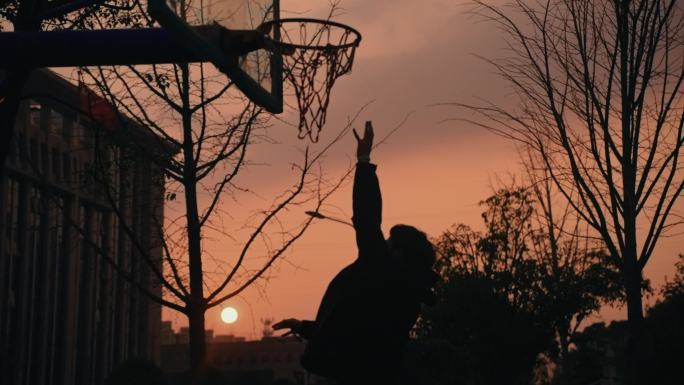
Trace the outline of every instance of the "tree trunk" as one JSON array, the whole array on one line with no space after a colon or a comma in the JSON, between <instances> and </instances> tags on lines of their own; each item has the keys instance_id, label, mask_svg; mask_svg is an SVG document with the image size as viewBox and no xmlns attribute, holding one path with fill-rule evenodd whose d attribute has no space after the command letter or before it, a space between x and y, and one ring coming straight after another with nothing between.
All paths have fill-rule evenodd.
<instances>
[{"instance_id":1,"label":"tree trunk","mask_svg":"<svg viewBox=\"0 0 684 385\"><path fill-rule=\"evenodd\" d=\"M191 385L201 385L204 381L206 369L205 313L206 306L203 294L203 279L201 258L199 225L196 215L189 215L193 212L196 214L196 196L193 188L186 188L186 198L192 197L191 201L195 204L192 211L188 205L188 234L190 269L190 296L188 318L189 316L189 332L191 379ZM188 189L191 193L187 193Z\"/></svg>"},{"instance_id":2,"label":"tree trunk","mask_svg":"<svg viewBox=\"0 0 684 385\"><path fill-rule=\"evenodd\" d=\"M201 253L201 231L199 223L197 205L196 184L187 182L185 186L186 194L187 226L189 257L190 283L189 317L190 361L193 385L199 385L204 382L206 349L205 332L205 320L206 302L203 295L203 277Z\"/></svg>"},{"instance_id":3,"label":"tree trunk","mask_svg":"<svg viewBox=\"0 0 684 385\"><path fill-rule=\"evenodd\" d=\"M569 334L568 329L564 329L560 328L558 334L559 334L560 354L559 361L561 369L562 368L567 358L569 351Z\"/></svg>"},{"instance_id":4,"label":"tree trunk","mask_svg":"<svg viewBox=\"0 0 684 385\"><path fill-rule=\"evenodd\" d=\"M565 372L569 350L569 328L565 328L565 325L558 328L558 334L560 349L559 356L557 361L557 365L553 377L557 379L559 378L563 378L563 372ZM559 381L555 381L552 383L556 383Z\"/></svg>"},{"instance_id":5,"label":"tree trunk","mask_svg":"<svg viewBox=\"0 0 684 385\"><path fill-rule=\"evenodd\" d=\"M205 328L205 309L203 304L192 304L189 313L188 311L189 327L190 367L191 385L199 385L203 384L206 376L206 351Z\"/></svg>"},{"instance_id":6,"label":"tree trunk","mask_svg":"<svg viewBox=\"0 0 684 385\"><path fill-rule=\"evenodd\" d=\"M206 303L203 294L203 277L201 239L201 227L199 217L196 174L197 170L194 155L192 124L192 112L190 106L190 79L188 65L182 63L181 68L182 76L181 80L182 90L181 94L182 102L183 147L184 171L183 185L185 192L190 285L189 308L189 325L191 380L191 385L201 385L204 381L206 370L206 359L205 323L204 314L206 310Z\"/></svg>"},{"instance_id":7,"label":"tree trunk","mask_svg":"<svg viewBox=\"0 0 684 385\"><path fill-rule=\"evenodd\" d=\"M638 75L631 66L635 53L631 45L633 36L630 22L635 23L630 17L630 0L621 0L616 6L619 48L620 54L619 62L620 74L621 126L622 154L621 166L622 170L622 179L623 204L622 213L624 237L624 246L622 258L623 263L622 270L627 300L628 331L626 351L626 370L622 371L626 375L625 384L636 385L641 384L640 378L641 352L641 341L643 318L641 291L642 276L637 257L637 231L636 222L638 214L636 192L636 184L638 157L633 155L633 148L638 145L639 138L634 136L634 125L638 126L641 122L633 121L634 103L634 88Z\"/></svg>"},{"instance_id":8,"label":"tree trunk","mask_svg":"<svg viewBox=\"0 0 684 385\"><path fill-rule=\"evenodd\" d=\"M627 300L628 333L626 344L626 369L624 372L627 377L625 383L632 385L648 383L641 381L641 375L643 336L643 310L641 290L642 282L642 272L635 260L625 262L624 273L624 277Z\"/></svg>"}]
</instances>

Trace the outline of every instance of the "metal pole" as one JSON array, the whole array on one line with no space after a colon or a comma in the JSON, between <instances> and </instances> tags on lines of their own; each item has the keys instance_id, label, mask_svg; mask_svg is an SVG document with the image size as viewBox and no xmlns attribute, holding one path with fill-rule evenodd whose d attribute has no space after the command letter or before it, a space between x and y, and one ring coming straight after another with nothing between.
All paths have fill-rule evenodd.
<instances>
[{"instance_id":1,"label":"metal pole","mask_svg":"<svg viewBox=\"0 0 684 385\"><path fill-rule=\"evenodd\" d=\"M4 71L0 76L0 170L4 167L5 161L11 147L14 143L14 128L16 116L19 106L22 90L32 69L28 64L21 66L17 66L11 70ZM39 8L39 0L25 0L18 3L18 10L16 19L14 22L14 27L16 31L36 31L40 29L40 18L35 14ZM6 56L5 51L0 51L2 56Z\"/></svg>"}]
</instances>

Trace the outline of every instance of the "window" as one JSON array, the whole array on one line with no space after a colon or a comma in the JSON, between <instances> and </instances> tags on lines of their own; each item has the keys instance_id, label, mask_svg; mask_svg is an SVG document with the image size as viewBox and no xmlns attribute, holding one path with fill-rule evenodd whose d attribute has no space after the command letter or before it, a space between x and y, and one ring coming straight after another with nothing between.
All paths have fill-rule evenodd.
<instances>
[{"instance_id":1,"label":"window","mask_svg":"<svg viewBox=\"0 0 684 385\"><path fill-rule=\"evenodd\" d=\"M76 149L82 150L88 146L88 137L87 139L88 134L85 127L83 123L79 121L74 121L71 126L70 135L69 133L71 145Z\"/></svg>"},{"instance_id":2,"label":"window","mask_svg":"<svg viewBox=\"0 0 684 385\"><path fill-rule=\"evenodd\" d=\"M49 161L50 161L48 153L48 147L46 143L41 143L41 159L40 166L41 164L40 172L43 173L49 173L50 168L49 167Z\"/></svg>"},{"instance_id":3,"label":"window","mask_svg":"<svg viewBox=\"0 0 684 385\"><path fill-rule=\"evenodd\" d=\"M40 246L45 240L41 238L40 226L41 222L41 216L43 213L41 192L39 188L32 186L29 192L29 203L28 228L28 237L29 241L28 245L29 249L27 255L35 259L39 257Z\"/></svg>"},{"instance_id":4,"label":"window","mask_svg":"<svg viewBox=\"0 0 684 385\"><path fill-rule=\"evenodd\" d=\"M68 152L63 152L62 155L62 175L63 179L67 182L69 182L71 177L71 168L70 157Z\"/></svg>"},{"instance_id":5,"label":"window","mask_svg":"<svg viewBox=\"0 0 684 385\"><path fill-rule=\"evenodd\" d=\"M28 122L29 128L36 129L40 128L42 108L41 104L36 101L32 100L29 103L29 115Z\"/></svg>"},{"instance_id":6,"label":"window","mask_svg":"<svg viewBox=\"0 0 684 385\"><path fill-rule=\"evenodd\" d=\"M51 150L51 165L53 177L56 179L59 179L61 170L60 163L61 158L59 152L57 148L53 147Z\"/></svg>"},{"instance_id":7,"label":"window","mask_svg":"<svg viewBox=\"0 0 684 385\"><path fill-rule=\"evenodd\" d=\"M7 162L11 162L13 164L18 165L19 161L19 152L20 144L18 136L15 135L14 140L14 145L9 146L9 152L7 155L7 159L6 157Z\"/></svg>"},{"instance_id":8,"label":"window","mask_svg":"<svg viewBox=\"0 0 684 385\"><path fill-rule=\"evenodd\" d=\"M19 198L20 200L19 191L19 183L17 180L8 177L6 184L6 201L4 202L6 209L6 225L5 229L6 233L5 235L9 249L9 254L13 256L18 254L19 224Z\"/></svg>"},{"instance_id":9,"label":"window","mask_svg":"<svg viewBox=\"0 0 684 385\"><path fill-rule=\"evenodd\" d=\"M72 174L73 178L72 179L73 182L78 182L79 180L79 166L78 161L76 157L73 157L72 160L72 168L71 166Z\"/></svg>"},{"instance_id":10,"label":"window","mask_svg":"<svg viewBox=\"0 0 684 385\"><path fill-rule=\"evenodd\" d=\"M62 136L66 143L70 143L70 139L73 134L73 127L75 123L71 118L72 117L67 117L64 121L62 132Z\"/></svg>"},{"instance_id":11,"label":"window","mask_svg":"<svg viewBox=\"0 0 684 385\"><path fill-rule=\"evenodd\" d=\"M64 119L63 115L55 110L51 109L49 117L49 130L50 134L57 136L63 134L64 130Z\"/></svg>"},{"instance_id":12,"label":"window","mask_svg":"<svg viewBox=\"0 0 684 385\"><path fill-rule=\"evenodd\" d=\"M19 133L17 136L17 145L19 156L20 161L22 165L22 166L26 164L28 160L28 151L27 147L26 138L23 133Z\"/></svg>"},{"instance_id":13,"label":"window","mask_svg":"<svg viewBox=\"0 0 684 385\"><path fill-rule=\"evenodd\" d=\"M49 217L50 245L49 252L55 256L55 260L59 260L64 240L63 223L64 225L64 214L63 210L65 202L64 198L60 196L52 196L49 201L49 210L50 214Z\"/></svg>"},{"instance_id":14,"label":"window","mask_svg":"<svg viewBox=\"0 0 684 385\"><path fill-rule=\"evenodd\" d=\"M93 229L92 233L93 237L92 241L97 248L100 249L104 247L104 232L106 229L106 225L104 217L103 212L99 210L94 210L92 223Z\"/></svg>"},{"instance_id":15,"label":"window","mask_svg":"<svg viewBox=\"0 0 684 385\"><path fill-rule=\"evenodd\" d=\"M36 138L31 138L30 141L30 147L29 156L28 160L31 165L31 167L36 166L37 166L38 154L38 143Z\"/></svg>"}]
</instances>

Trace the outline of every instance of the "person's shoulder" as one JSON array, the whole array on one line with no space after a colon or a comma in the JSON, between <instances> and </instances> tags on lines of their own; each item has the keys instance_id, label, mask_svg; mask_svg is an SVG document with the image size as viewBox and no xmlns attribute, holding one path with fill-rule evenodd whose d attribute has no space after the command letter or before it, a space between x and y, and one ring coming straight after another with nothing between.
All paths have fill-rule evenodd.
<instances>
[{"instance_id":1,"label":"person's shoulder","mask_svg":"<svg viewBox=\"0 0 684 385\"><path fill-rule=\"evenodd\" d=\"M386 253L377 253L377 254L367 258L358 258L354 261L355 269L358 269L359 273L364 275L369 274L373 275L378 274L385 276L389 274L393 274L394 264Z\"/></svg>"}]
</instances>

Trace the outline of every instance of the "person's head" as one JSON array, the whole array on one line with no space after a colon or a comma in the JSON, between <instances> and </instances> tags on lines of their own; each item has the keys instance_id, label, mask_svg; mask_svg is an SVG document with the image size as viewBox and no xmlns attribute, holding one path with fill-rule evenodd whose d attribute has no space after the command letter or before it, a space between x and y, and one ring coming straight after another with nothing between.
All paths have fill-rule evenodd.
<instances>
[{"instance_id":1,"label":"person's head","mask_svg":"<svg viewBox=\"0 0 684 385\"><path fill-rule=\"evenodd\" d=\"M436 259L434 247L427 237L425 233L411 226L399 224L392 227L390 231L390 235L387 241L390 255L394 260L405 265L415 267L421 269L431 269Z\"/></svg>"},{"instance_id":2,"label":"person's head","mask_svg":"<svg viewBox=\"0 0 684 385\"><path fill-rule=\"evenodd\" d=\"M411 226L401 224L393 226L390 232L390 236L387 240L389 255L400 267L403 272L404 276L408 278L409 286L412 287L421 302L428 305L434 305L436 302L436 297L432 288L438 280L439 276L432 269L436 259L436 254L433 245L428 239L425 233Z\"/></svg>"}]
</instances>

